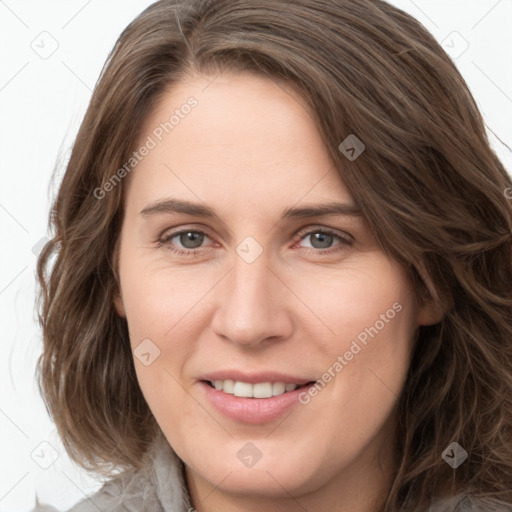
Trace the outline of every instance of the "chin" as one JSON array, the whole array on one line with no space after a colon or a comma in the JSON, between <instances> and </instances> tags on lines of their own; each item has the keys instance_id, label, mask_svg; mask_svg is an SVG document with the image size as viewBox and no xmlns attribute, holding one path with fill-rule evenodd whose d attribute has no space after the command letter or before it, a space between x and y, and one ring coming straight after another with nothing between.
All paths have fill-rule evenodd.
<instances>
[{"instance_id":1,"label":"chin","mask_svg":"<svg viewBox=\"0 0 512 512\"><path fill-rule=\"evenodd\" d=\"M210 474L206 474L200 473L200 476L208 481L212 486L217 487L224 492L234 495L242 495L248 497L267 497L272 498L287 497L291 494L295 496L307 492L306 486L311 486L311 481L308 481L308 476L292 467L288 466L285 471L278 471L271 464L269 468L263 467L258 469L254 468L250 469L235 467L230 468L232 472L219 485L220 477L217 479L212 479Z\"/></svg>"},{"instance_id":2,"label":"chin","mask_svg":"<svg viewBox=\"0 0 512 512\"><path fill-rule=\"evenodd\" d=\"M261 448L261 458L250 467L245 465L240 459L244 456L239 454L240 449L251 441L230 439L230 442L217 445L217 449L198 445L188 447L179 455L191 471L211 484L211 486L230 494L258 497L289 497L289 493L293 495L298 495L312 491L322 486L322 481L329 478L318 464L313 454L300 453L300 447L286 446L283 442L280 449L271 443L265 444L264 440L257 440L253 443ZM206 453L206 457L199 457L200 453Z\"/></svg>"}]
</instances>

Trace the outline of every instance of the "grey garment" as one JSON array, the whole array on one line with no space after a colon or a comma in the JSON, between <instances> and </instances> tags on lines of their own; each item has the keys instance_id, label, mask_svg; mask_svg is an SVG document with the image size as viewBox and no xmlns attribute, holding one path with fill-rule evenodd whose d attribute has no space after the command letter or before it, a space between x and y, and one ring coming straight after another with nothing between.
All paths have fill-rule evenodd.
<instances>
[{"instance_id":1,"label":"grey garment","mask_svg":"<svg viewBox=\"0 0 512 512\"><path fill-rule=\"evenodd\" d=\"M189 512L194 510L190 502L190 497L184 479L183 464L171 448L163 435L158 437L153 446L150 458L153 462L150 467L127 476L106 482L101 489L91 496L84 499L71 508L68 512ZM433 505L424 512L512 512L512 505L492 498L477 498L464 493L452 498L440 501ZM53 508L37 504L33 512L59 512Z\"/></svg>"},{"instance_id":2,"label":"grey garment","mask_svg":"<svg viewBox=\"0 0 512 512\"><path fill-rule=\"evenodd\" d=\"M97 492L74 505L68 512L187 512L192 509L189 495L184 479L183 464L171 448L163 435L156 440L151 450L150 458L153 462L151 466L120 478L115 478L106 482ZM36 502L36 507L33 512L59 512L55 509Z\"/></svg>"},{"instance_id":3,"label":"grey garment","mask_svg":"<svg viewBox=\"0 0 512 512\"><path fill-rule=\"evenodd\" d=\"M132 476L107 482L99 491L89 498L83 500L71 508L69 512L164 512L186 512L190 509L188 494L183 478L183 465L167 444L168 449L156 452L153 465L149 470L136 473Z\"/></svg>"},{"instance_id":4,"label":"grey garment","mask_svg":"<svg viewBox=\"0 0 512 512\"><path fill-rule=\"evenodd\" d=\"M429 508L428 512L512 512L512 504L504 502L494 498L477 498L468 494L461 494L449 499L439 501Z\"/></svg>"}]
</instances>

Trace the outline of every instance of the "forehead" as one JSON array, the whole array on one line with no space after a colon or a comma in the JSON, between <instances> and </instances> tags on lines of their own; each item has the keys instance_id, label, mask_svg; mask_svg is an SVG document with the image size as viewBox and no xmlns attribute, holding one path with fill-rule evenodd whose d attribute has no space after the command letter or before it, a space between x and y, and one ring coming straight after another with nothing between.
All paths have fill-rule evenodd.
<instances>
[{"instance_id":1,"label":"forehead","mask_svg":"<svg viewBox=\"0 0 512 512\"><path fill-rule=\"evenodd\" d=\"M195 77L174 85L165 92L146 119L140 134L138 147L147 143L152 147L137 165L130 179L129 194L139 205L166 193L202 200L227 201L231 204L247 208L275 204L281 208L302 200L350 200L350 196L336 170L305 102L291 87L251 73L223 73L216 77Z\"/></svg>"}]
</instances>

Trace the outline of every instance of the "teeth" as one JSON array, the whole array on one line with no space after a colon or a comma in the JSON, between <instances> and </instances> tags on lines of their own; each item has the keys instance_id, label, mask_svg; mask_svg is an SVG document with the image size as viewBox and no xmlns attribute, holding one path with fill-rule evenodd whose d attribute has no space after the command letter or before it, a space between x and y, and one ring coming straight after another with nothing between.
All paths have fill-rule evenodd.
<instances>
[{"instance_id":1,"label":"teeth","mask_svg":"<svg viewBox=\"0 0 512 512\"><path fill-rule=\"evenodd\" d=\"M220 389L224 391L226 393L233 394L234 392L234 381L232 380L227 380L223 381L216 381L219 382L221 387Z\"/></svg>"},{"instance_id":2,"label":"teeth","mask_svg":"<svg viewBox=\"0 0 512 512\"><path fill-rule=\"evenodd\" d=\"M279 382L275 382L277 383L273 383L272 388L272 394L275 396L282 394L286 391L286 387L285 383Z\"/></svg>"},{"instance_id":3,"label":"teeth","mask_svg":"<svg viewBox=\"0 0 512 512\"><path fill-rule=\"evenodd\" d=\"M251 384L242 382L236 381L234 385L234 389L233 393L235 396L242 397L252 398L253 396L253 387Z\"/></svg>"},{"instance_id":4,"label":"teeth","mask_svg":"<svg viewBox=\"0 0 512 512\"><path fill-rule=\"evenodd\" d=\"M252 386L253 390L253 397L256 398L268 398L273 396L273 387L272 383L268 382L266 383L259 383L255 384Z\"/></svg>"},{"instance_id":5,"label":"teeth","mask_svg":"<svg viewBox=\"0 0 512 512\"><path fill-rule=\"evenodd\" d=\"M240 397L251 398L269 398L273 396L278 396L287 392L292 391L298 388L298 385L292 383L274 382L276 383L268 382L253 384L238 381L228 380L216 380L211 382L215 389Z\"/></svg>"}]
</instances>

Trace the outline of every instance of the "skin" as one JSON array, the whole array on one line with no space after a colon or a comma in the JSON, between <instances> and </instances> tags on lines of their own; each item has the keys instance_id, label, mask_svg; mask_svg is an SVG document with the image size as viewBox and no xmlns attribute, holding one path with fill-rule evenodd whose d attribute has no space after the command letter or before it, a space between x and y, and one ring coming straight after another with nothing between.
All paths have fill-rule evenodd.
<instances>
[{"instance_id":1,"label":"skin","mask_svg":"<svg viewBox=\"0 0 512 512\"><path fill-rule=\"evenodd\" d=\"M171 446L185 463L185 473L194 508L200 511L292 511L300 510L377 511L383 503L392 478L397 397L403 387L417 327L439 321L430 305L417 305L406 271L383 253L361 215L334 215L281 219L283 208L338 202L354 205L352 198L328 154L304 101L291 89L250 73L224 73L216 78L197 76L173 85L149 115L141 131L140 143L192 95L199 103L138 165L125 182L125 212L118 249L120 292L115 302L118 313L127 318L132 348L149 338L161 353L148 367L135 358L135 367L142 392ZM246 424L225 417L208 402L197 379L206 372L234 368L249 371L279 371L318 380L349 347L358 334L374 324L396 302L403 307L308 404L295 406L287 416L260 425ZM163 212L141 215L143 208L170 197L213 207L219 220L183 213ZM236 253L237 246L250 235L264 251L250 264ZM236 453L250 440L263 455L251 469L243 466ZM206 234L201 244L180 236L168 237L182 229ZM321 245L315 234L329 228L337 233ZM178 255L173 249L189 251L189 255ZM200 253L191 252L200 244Z\"/></svg>"}]
</instances>

